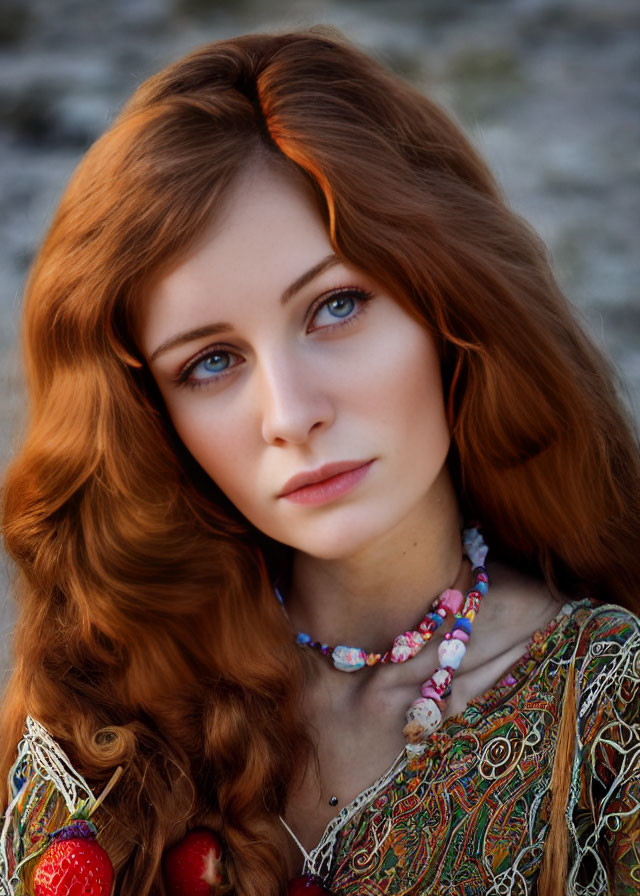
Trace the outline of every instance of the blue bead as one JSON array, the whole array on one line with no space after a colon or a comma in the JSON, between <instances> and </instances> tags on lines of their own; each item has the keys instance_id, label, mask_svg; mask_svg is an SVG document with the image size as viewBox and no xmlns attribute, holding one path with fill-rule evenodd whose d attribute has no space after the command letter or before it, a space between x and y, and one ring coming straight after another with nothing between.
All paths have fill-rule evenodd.
<instances>
[{"instance_id":1,"label":"blue bead","mask_svg":"<svg viewBox=\"0 0 640 896\"><path fill-rule=\"evenodd\" d=\"M301 645L305 645L311 643L311 637L307 634L301 632L297 634L296 639L297 644Z\"/></svg>"},{"instance_id":2,"label":"blue bead","mask_svg":"<svg viewBox=\"0 0 640 896\"><path fill-rule=\"evenodd\" d=\"M434 612L431 612L427 614L429 618L433 620L437 626L435 627L439 627L442 623L443 619L438 613Z\"/></svg>"},{"instance_id":3,"label":"blue bead","mask_svg":"<svg viewBox=\"0 0 640 896\"><path fill-rule=\"evenodd\" d=\"M456 630L460 630L470 635L472 629L472 625L470 619L462 618L457 620L453 627L452 632Z\"/></svg>"},{"instance_id":4,"label":"blue bead","mask_svg":"<svg viewBox=\"0 0 640 896\"><path fill-rule=\"evenodd\" d=\"M477 582L472 590L477 591L484 595L488 592L488 587L487 583L483 582Z\"/></svg>"}]
</instances>

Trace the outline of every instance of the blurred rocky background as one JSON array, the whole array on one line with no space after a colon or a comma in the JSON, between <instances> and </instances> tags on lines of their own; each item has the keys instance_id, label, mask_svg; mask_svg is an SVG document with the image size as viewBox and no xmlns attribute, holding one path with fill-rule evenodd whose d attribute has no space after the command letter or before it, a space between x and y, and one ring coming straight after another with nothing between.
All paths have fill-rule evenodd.
<instances>
[{"instance_id":1,"label":"blurred rocky background","mask_svg":"<svg viewBox=\"0 0 640 896\"><path fill-rule=\"evenodd\" d=\"M590 329L620 370L624 391L637 419L640 415L640 305L637 294L640 277L640 4L633 0L324 0L49 0L0 0L0 415L0 466L5 464L20 433L24 403L17 344L21 291L26 271L67 180L81 155L117 114L123 102L144 78L198 44L248 31L331 24L448 107L492 165L512 206L535 226L549 246L559 278ZM8 641L14 609L8 596L10 572L4 564L0 581L0 679L11 664Z\"/></svg>"}]
</instances>

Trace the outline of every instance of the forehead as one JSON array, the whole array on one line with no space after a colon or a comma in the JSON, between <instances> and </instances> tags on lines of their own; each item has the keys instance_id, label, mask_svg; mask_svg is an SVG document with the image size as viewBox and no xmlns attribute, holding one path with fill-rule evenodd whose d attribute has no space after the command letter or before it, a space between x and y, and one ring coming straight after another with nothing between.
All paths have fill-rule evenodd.
<instances>
[{"instance_id":1,"label":"forehead","mask_svg":"<svg viewBox=\"0 0 640 896\"><path fill-rule=\"evenodd\" d=\"M207 323L215 306L223 307L241 296L258 297L272 292L280 294L290 283L332 251L326 226L310 187L303 177L263 163L255 163L240 175L219 211L201 236L175 264L159 276L149 290L141 309L140 335L144 351L183 325L185 315L202 319L201 323Z\"/></svg>"}]
</instances>

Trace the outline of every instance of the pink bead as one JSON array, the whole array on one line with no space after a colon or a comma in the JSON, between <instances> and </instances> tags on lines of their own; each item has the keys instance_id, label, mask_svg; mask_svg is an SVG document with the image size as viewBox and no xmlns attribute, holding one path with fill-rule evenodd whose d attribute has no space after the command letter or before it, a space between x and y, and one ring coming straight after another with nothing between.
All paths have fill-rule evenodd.
<instances>
[{"instance_id":1,"label":"pink bead","mask_svg":"<svg viewBox=\"0 0 640 896\"><path fill-rule=\"evenodd\" d=\"M446 589L440 596L439 607L454 615L459 612L464 600L463 594L458 589Z\"/></svg>"},{"instance_id":2,"label":"pink bead","mask_svg":"<svg viewBox=\"0 0 640 896\"><path fill-rule=\"evenodd\" d=\"M466 643L469 641L469 636L466 632L459 630L455 630L452 634L452 638L462 641Z\"/></svg>"},{"instance_id":3,"label":"pink bead","mask_svg":"<svg viewBox=\"0 0 640 896\"><path fill-rule=\"evenodd\" d=\"M429 680L436 689L440 689L440 692L444 691L450 685L452 677L452 673L439 667L433 674Z\"/></svg>"},{"instance_id":4,"label":"pink bead","mask_svg":"<svg viewBox=\"0 0 640 896\"><path fill-rule=\"evenodd\" d=\"M432 686L426 681L421 688L421 693L422 697L426 698L430 698L436 700L440 699L440 693Z\"/></svg>"},{"instance_id":5,"label":"pink bead","mask_svg":"<svg viewBox=\"0 0 640 896\"><path fill-rule=\"evenodd\" d=\"M404 662L417 654L424 645L425 640L422 634L416 631L409 631L395 638L390 658L392 663Z\"/></svg>"}]
</instances>

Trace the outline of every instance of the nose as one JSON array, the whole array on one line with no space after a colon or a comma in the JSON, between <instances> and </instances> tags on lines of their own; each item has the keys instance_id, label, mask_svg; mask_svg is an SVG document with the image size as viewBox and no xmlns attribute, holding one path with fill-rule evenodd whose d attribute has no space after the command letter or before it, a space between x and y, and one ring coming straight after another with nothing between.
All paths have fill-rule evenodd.
<instances>
[{"instance_id":1,"label":"nose","mask_svg":"<svg viewBox=\"0 0 640 896\"><path fill-rule=\"evenodd\" d=\"M312 432L332 424L335 414L334 404L323 383L323 378L301 359L281 356L277 361L263 365L262 372L261 408L262 412L262 436L265 442L273 445L290 443L299 445L305 443Z\"/></svg>"}]
</instances>

